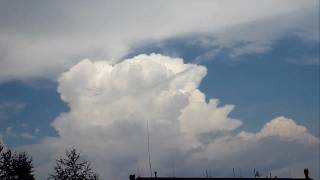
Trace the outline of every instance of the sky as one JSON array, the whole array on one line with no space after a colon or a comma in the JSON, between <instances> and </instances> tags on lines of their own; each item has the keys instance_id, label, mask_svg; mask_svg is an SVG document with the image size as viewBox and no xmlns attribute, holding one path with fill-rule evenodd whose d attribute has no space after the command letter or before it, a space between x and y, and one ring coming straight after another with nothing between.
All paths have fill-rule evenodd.
<instances>
[{"instance_id":1,"label":"sky","mask_svg":"<svg viewBox=\"0 0 320 180\"><path fill-rule=\"evenodd\" d=\"M217 1L213 0L193 1L149 1L109 0L77 1L5 0L0 2L0 142L18 151L27 151L34 159L36 179L46 179L53 170L55 159L63 154L66 148L76 147L86 159L90 160L102 179L125 179L130 174L149 176L147 145L147 122L149 127L152 170L158 172L158 176L202 176L206 170L213 177L231 177L233 167L238 176L252 177L254 168L266 175L270 173L279 177L303 177L303 168L309 168L311 177L319 178L319 100L319 72L319 0L287 0L277 1L269 0Z\"/></svg>"}]
</instances>

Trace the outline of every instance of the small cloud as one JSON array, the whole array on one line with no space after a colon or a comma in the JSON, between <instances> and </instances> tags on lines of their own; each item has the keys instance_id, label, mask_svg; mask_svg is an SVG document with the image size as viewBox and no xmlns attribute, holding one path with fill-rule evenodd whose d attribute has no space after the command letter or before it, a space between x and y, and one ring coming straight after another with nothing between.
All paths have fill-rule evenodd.
<instances>
[{"instance_id":1,"label":"small cloud","mask_svg":"<svg viewBox=\"0 0 320 180\"><path fill-rule=\"evenodd\" d=\"M21 126L22 127L25 129L28 128L28 124L26 123L22 123Z\"/></svg>"},{"instance_id":2,"label":"small cloud","mask_svg":"<svg viewBox=\"0 0 320 180\"><path fill-rule=\"evenodd\" d=\"M285 60L290 63L298 64L303 65L314 65L319 66L320 64L320 58L318 57L306 57L308 58L303 58L295 59L293 58Z\"/></svg>"},{"instance_id":3,"label":"small cloud","mask_svg":"<svg viewBox=\"0 0 320 180\"><path fill-rule=\"evenodd\" d=\"M10 133L12 130L12 126L11 128L10 126L6 128L6 133Z\"/></svg>"},{"instance_id":4,"label":"small cloud","mask_svg":"<svg viewBox=\"0 0 320 180\"><path fill-rule=\"evenodd\" d=\"M193 62L194 63L198 64L203 62L212 60L220 53L222 49L220 48L217 48L210 50L201 55L197 56Z\"/></svg>"},{"instance_id":5,"label":"small cloud","mask_svg":"<svg viewBox=\"0 0 320 180\"><path fill-rule=\"evenodd\" d=\"M21 138L26 139L35 139L36 137L36 136L29 134L31 133L25 132L23 133L21 133L20 136Z\"/></svg>"},{"instance_id":6,"label":"small cloud","mask_svg":"<svg viewBox=\"0 0 320 180\"><path fill-rule=\"evenodd\" d=\"M13 138L17 138L18 136L13 132L13 128L9 126L10 127L7 127L3 136L6 137Z\"/></svg>"},{"instance_id":7,"label":"small cloud","mask_svg":"<svg viewBox=\"0 0 320 180\"><path fill-rule=\"evenodd\" d=\"M238 47L235 47L230 55L230 57L235 58L242 55L255 54L259 54L264 53L270 50L271 48L270 44L265 43L249 42L250 43L245 43L245 44Z\"/></svg>"},{"instance_id":8,"label":"small cloud","mask_svg":"<svg viewBox=\"0 0 320 180\"><path fill-rule=\"evenodd\" d=\"M23 110L26 106L26 104L21 102L3 102L1 103L0 104L0 110L4 110L11 109L9 110L19 111Z\"/></svg>"},{"instance_id":9,"label":"small cloud","mask_svg":"<svg viewBox=\"0 0 320 180\"><path fill-rule=\"evenodd\" d=\"M5 120L9 119L12 114L16 114L20 112L24 109L25 109L26 105L25 103L21 102L0 102L0 119L4 119Z\"/></svg>"},{"instance_id":10,"label":"small cloud","mask_svg":"<svg viewBox=\"0 0 320 180\"><path fill-rule=\"evenodd\" d=\"M34 132L35 134L39 134L40 130L39 128L35 128Z\"/></svg>"},{"instance_id":11,"label":"small cloud","mask_svg":"<svg viewBox=\"0 0 320 180\"><path fill-rule=\"evenodd\" d=\"M294 140L307 143L315 144L319 142L317 138L313 136L308 132L307 128L301 125L299 125L292 119L287 118L282 116L281 116L272 120L263 127L261 131L258 135L262 138L264 137L275 136L282 138L284 138L287 140Z\"/></svg>"},{"instance_id":12,"label":"small cloud","mask_svg":"<svg viewBox=\"0 0 320 180\"><path fill-rule=\"evenodd\" d=\"M20 139L18 138L27 139L35 139L36 137L36 136L31 134L28 132L24 132L20 133L20 134L14 131L13 128L14 127L9 126L9 128L8 126L3 134L1 134L2 139L3 138L11 138ZM36 135L38 131L41 131L36 129L35 128L35 133Z\"/></svg>"}]
</instances>

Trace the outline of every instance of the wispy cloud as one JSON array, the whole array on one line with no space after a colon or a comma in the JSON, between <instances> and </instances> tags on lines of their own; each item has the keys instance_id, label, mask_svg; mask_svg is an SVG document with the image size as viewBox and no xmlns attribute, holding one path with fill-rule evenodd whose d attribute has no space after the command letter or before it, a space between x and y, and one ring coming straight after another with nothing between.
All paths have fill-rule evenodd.
<instances>
[{"instance_id":1,"label":"wispy cloud","mask_svg":"<svg viewBox=\"0 0 320 180\"><path fill-rule=\"evenodd\" d=\"M1 1L0 18L1 27L0 32L0 81L46 78L55 79L63 71L85 58L98 59L106 59L111 62L117 61L138 44L153 41L159 41L169 38L186 35L203 34L211 33L221 46L231 45L240 41L250 42L258 46L257 50L250 45L234 54L249 52L260 52L268 49L272 41L293 32L303 39L312 39L317 38L318 12L318 1L292 0L274 1L266 0L257 2L253 0L239 1L182 1L125 1L121 3L115 0L103 1L96 0L92 1L79 1L75 3L64 1L45 1L31 0L31 1L19 3L12 1Z\"/></svg>"},{"instance_id":2,"label":"wispy cloud","mask_svg":"<svg viewBox=\"0 0 320 180\"><path fill-rule=\"evenodd\" d=\"M24 139L34 139L37 137L27 132L24 132L20 134L20 137Z\"/></svg>"},{"instance_id":3,"label":"wispy cloud","mask_svg":"<svg viewBox=\"0 0 320 180\"><path fill-rule=\"evenodd\" d=\"M305 65L318 65L319 67L320 63L320 57L306 57L302 58L294 58L286 59L286 61L291 63Z\"/></svg>"},{"instance_id":4,"label":"wispy cloud","mask_svg":"<svg viewBox=\"0 0 320 180\"><path fill-rule=\"evenodd\" d=\"M27 131L23 132L16 130L14 130L14 128L10 126L6 128L4 132L0 133L0 135L3 140L10 139L24 139L29 140L36 139L36 134L38 134L38 130L36 129L35 128L34 132L35 130L34 135L28 132Z\"/></svg>"},{"instance_id":5,"label":"wispy cloud","mask_svg":"<svg viewBox=\"0 0 320 180\"><path fill-rule=\"evenodd\" d=\"M7 101L3 102L0 102L0 121L8 120L10 117L10 116L18 113L22 111L26 107L26 103L20 102L14 102Z\"/></svg>"}]
</instances>

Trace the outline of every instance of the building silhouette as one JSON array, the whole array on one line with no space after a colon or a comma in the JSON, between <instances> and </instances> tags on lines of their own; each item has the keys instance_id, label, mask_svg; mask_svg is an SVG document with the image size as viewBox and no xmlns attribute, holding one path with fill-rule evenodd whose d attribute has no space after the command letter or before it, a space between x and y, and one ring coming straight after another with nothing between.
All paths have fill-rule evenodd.
<instances>
[{"instance_id":1,"label":"building silhouette","mask_svg":"<svg viewBox=\"0 0 320 180\"><path fill-rule=\"evenodd\" d=\"M129 180L258 180L256 179L263 180L300 180L304 180L308 179L309 180L313 180L309 177L309 173L308 169L304 169L303 173L304 171L305 178L278 178L277 176L273 177L267 177L261 178L263 177L258 177L257 178L256 173L254 178L244 178L240 177L226 178L213 178L209 177L205 178L198 178L194 177L190 178L186 177L159 177L157 176L157 172L155 172L154 177L136 177L135 175L131 175L129 176Z\"/></svg>"}]
</instances>

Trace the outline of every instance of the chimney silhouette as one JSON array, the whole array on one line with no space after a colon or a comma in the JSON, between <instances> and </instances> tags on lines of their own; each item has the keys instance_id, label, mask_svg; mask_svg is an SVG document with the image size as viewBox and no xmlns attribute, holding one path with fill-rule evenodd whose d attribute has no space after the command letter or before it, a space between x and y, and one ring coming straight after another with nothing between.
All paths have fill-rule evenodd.
<instances>
[{"instance_id":1,"label":"chimney silhouette","mask_svg":"<svg viewBox=\"0 0 320 180\"><path fill-rule=\"evenodd\" d=\"M309 171L306 167L304 170L305 179L310 179L309 176Z\"/></svg>"},{"instance_id":2,"label":"chimney silhouette","mask_svg":"<svg viewBox=\"0 0 320 180\"><path fill-rule=\"evenodd\" d=\"M135 176L136 175L133 174L129 175L129 180L135 180Z\"/></svg>"}]
</instances>

